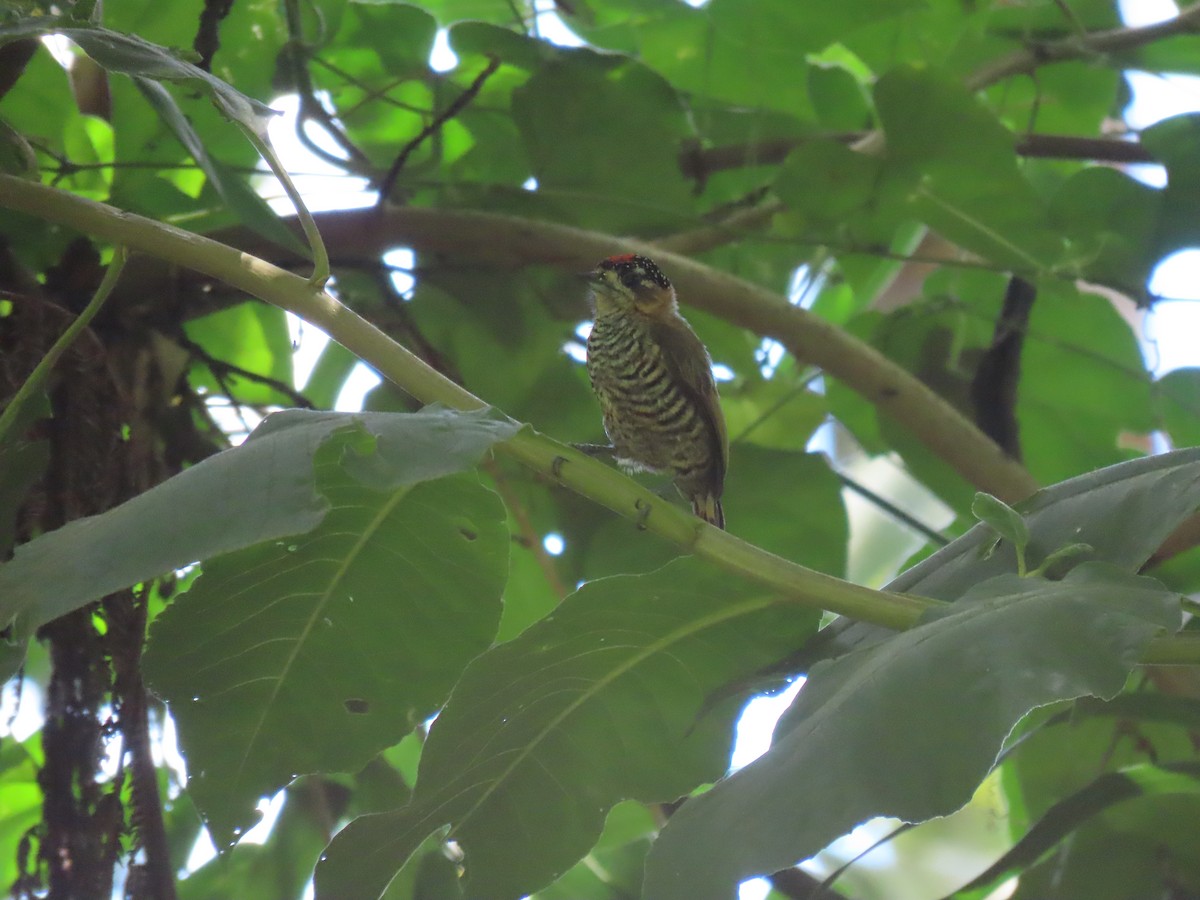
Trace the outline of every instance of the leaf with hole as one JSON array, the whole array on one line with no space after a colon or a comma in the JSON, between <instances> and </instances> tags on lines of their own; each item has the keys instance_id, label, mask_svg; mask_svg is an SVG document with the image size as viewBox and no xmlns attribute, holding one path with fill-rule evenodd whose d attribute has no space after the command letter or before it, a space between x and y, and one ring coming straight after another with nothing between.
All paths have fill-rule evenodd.
<instances>
[{"instance_id":1,"label":"leaf with hole","mask_svg":"<svg viewBox=\"0 0 1200 900\"><path fill-rule=\"evenodd\" d=\"M316 487L329 511L312 531L258 544L205 563L202 576L153 623L144 662L147 681L170 705L189 767L188 789L221 847L253 821L257 798L274 793L300 773L356 771L438 709L466 663L490 644L498 625L509 543L502 503L469 472L409 481L392 487L359 478L363 465L378 466L374 436L353 426L333 433L315 455Z\"/></svg>"},{"instance_id":2,"label":"leaf with hole","mask_svg":"<svg viewBox=\"0 0 1200 900\"><path fill-rule=\"evenodd\" d=\"M594 846L609 809L621 799L668 802L725 771L736 698L710 699L724 685L752 674L782 657L816 626L815 616L690 557L648 575L611 577L586 584L547 618L472 662L432 727L423 753L413 802L393 812L360 818L335 837L316 873L317 897L356 900L378 897L427 835L446 824L465 853L468 898L518 898L552 881Z\"/></svg>"}]
</instances>

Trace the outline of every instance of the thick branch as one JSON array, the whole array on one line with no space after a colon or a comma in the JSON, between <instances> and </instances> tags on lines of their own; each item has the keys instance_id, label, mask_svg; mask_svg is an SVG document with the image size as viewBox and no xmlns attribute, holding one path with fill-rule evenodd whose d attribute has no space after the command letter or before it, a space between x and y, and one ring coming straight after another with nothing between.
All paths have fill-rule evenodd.
<instances>
[{"instance_id":1,"label":"thick branch","mask_svg":"<svg viewBox=\"0 0 1200 900\"><path fill-rule=\"evenodd\" d=\"M1038 487L1031 476L934 391L870 346L804 310L787 304L781 296L675 253L684 236L652 244L546 222L481 212L412 208L343 210L316 215L326 243L343 263L376 266L381 253L399 245L505 268L545 263L573 273L591 267L596 260L620 252L642 252L657 258L671 275L685 304L708 311L735 325L778 340L797 357L822 368L902 424L971 484L1013 504L1032 493ZM229 242L246 252L289 265L301 259L243 230L228 234ZM130 269L143 268L134 259Z\"/></svg>"},{"instance_id":2,"label":"thick branch","mask_svg":"<svg viewBox=\"0 0 1200 900\"><path fill-rule=\"evenodd\" d=\"M52 188L0 174L0 205L103 238L203 273L297 315L321 329L407 393L426 403L438 402L458 410L481 409L487 404L440 374L328 294L302 278L255 257L197 235ZM738 573L806 607L824 609L894 629L909 628L934 601L870 590L792 563L707 524L642 487L618 471L548 438L526 429L499 447L522 463L638 523L647 530L727 570Z\"/></svg>"},{"instance_id":3,"label":"thick branch","mask_svg":"<svg viewBox=\"0 0 1200 900\"><path fill-rule=\"evenodd\" d=\"M0 173L0 206L73 228L201 272L298 315L318 327L415 398L464 410L483 408L484 402L444 377L326 293L299 276L207 238L39 184ZM550 438L525 430L498 447L517 460L704 559L778 592L801 605L820 608L893 629L909 628L937 601L867 589L792 563L703 522L637 484L634 480ZM1146 663L1200 663L1200 638L1187 636L1156 639L1142 660Z\"/></svg>"},{"instance_id":4,"label":"thick branch","mask_svg":"<svg viewBox=\"0 0 1200 900\"><path fill-rule=\"evenodd\" d=\"M349 211L326 214L321 221L323 233L334 247L357 246L364 254L375 255L396 244L407 244L419 250L441 252L508 267L547 263L571 272L586 269L600 259L618 252L642 252L655 257L670 273L684 302L763 336L778 340L798 358L823 368L912 432L971 484L1013 503L1035 491L1035 481L960 413L918 379L868 345L767 290L654 245L550 223L477 212L406 208L377 213L372 211Z\"/></svg>"}]
</instances>

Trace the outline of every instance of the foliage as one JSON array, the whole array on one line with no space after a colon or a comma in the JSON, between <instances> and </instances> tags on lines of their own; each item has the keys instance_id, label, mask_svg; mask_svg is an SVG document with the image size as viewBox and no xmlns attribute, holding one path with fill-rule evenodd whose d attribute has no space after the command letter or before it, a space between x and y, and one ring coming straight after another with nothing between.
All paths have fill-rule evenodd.
<instances>
[{"instance_id":1,"label":"foliage","mask_svg":"<svg viewBox=\"0 0 1200 900\"><path fill-rule=\"evenodd\" d=\"M298 897L313 878L318 898L727 898L749 876L769 876L776 895L798 897L848 859L832 842L877 815L919 824L892 843L904 859L963 858L935 879L885 869L873 886L853 864L829 888L849 896L979 897L1016 875L1016 896L1119 897L1200 891L1200 858L1182 837L1197 808L1200 643L1180 619L1180 596L1200 583L1197 369L1152 377L1129 323L1158 261L1197 242L1197 117L1181 115L1135 135L1109 135L1125 101L1122 69L1198 73L1194 7L1159 27L1124 28L1111 0L1024 3L605 0L542 5L456 0L211 4L194 20L173 4L118 2L0 7L0 457L0 668L46 700L41 730L0 751L0 876L18 896L107 896L122 887L133 897ZM604 437L577 351L588 309L573 274L612 252L652 254L674 281L689 319L729 378L719 385L733 443L725 503L730 534L697 523L653 476L628 477L570 447ZM349 183L363 177L384 196L377 208L280 217L260 198L284 148L266 143L270 102L298 95L297 139ZM901 464L938 498L902 511L878 546L858 547L842 497L856 470L853 445ZM807 677L760 760L727 774L736 716L749 695L774 691ZM297 388L285 309L333 337ZM999 842L972 835L949 847L935 820L970 805L1005 823ZM360 359L387 377L357 414L330 411ZM855 556L895 573L910 552L914 563L883 592L843 581ZM178 727L186 784L149 752L168 716ZM245 840L261 798L283 791L284 809L263 844ZM224 856L176 880L204 826ZM1161 164L1167 185L1150 188L1116 164ZM99 748L116 734L120 773L103 775ZM448 70L429 61L442 36L457 58ZM574 30L578 47L546 39L555 21ZM397 247L412 253L404 273L383 260ZM1178 450L1149 456L1154 430ZM914 528L943 509L954 525ZM74 54L69 74L48 46Z\"/></svg>"}]
</instances>

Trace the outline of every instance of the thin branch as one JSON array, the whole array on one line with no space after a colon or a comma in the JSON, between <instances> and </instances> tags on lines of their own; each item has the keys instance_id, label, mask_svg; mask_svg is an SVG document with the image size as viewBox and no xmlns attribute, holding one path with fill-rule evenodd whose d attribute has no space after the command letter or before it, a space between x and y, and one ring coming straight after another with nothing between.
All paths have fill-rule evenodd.
<instances>
[{"instance_id":1,"label":"thin branch","mask_svg":"<svg viewBox=\"0 0 1200 900\"><path fill-rule=\"evenodd\" d=\"M507 267L537 264L552 265L569 272L584 270L600 259L621 252L640 252L654 257L670 274L684 303L781 343L799 360L817 366L850 387L908 429L970 483L1011 503L1024 498L1036 490L1036 484L1023 467L1011 460L956 409L910 373L862 341L813 314L788 304L774 292L664 249L663 244L675 249L675 242L652 243L623 239L562 225L488 213L430 209L388 207L382 220L374 211L340 211L322 216L322 230L334 246L359 246L363 254L375 255L398 243Z\"/></svg>"},{"instance_id":2,"label":"thin branch","mask_svg":"<svg viewBox=\"0 0 1200 900\"><path fill-rule=\"evenodd\" d=\"M810 313L790 305L777 294L663 249L677 245L674 240L653 245L548 222L482 212L390 206L384 210L341 210L318 214L321 231L344 264L375 268L381 255L396 245L408 245L422 252L446 253L460 264L513 268L542 264L573 273L590 267L599 259L621 252L642 252L657 258L671 274L686 304L712 313L734 325L780 341L797 359L818 366L897 420L977 488L1014 503L1033 492L1037 486L1025 470L1010 460L965 417L910 373L858 339ZM267 257L286 267L302 259L241 228L222 233L226 241L252 255ZM149 260L141 256L138 268L144 272ZM151 275L136 285L144 293Z\"/></svg>"},{"instance_id":3,"label":"thin branch","mask_svg":"<svg viewBox=\"0 0 1200 900\"><path fill-rule=\"evenodd\" d=\"M263 260L179 228L39 184L0 173L0 206L81 230L201 272L295 314L324 331L397 386L419 400L465 411L488 408L482 400L450 381L322 289ZM788 561L707 524L623 474L549 437L524 429L496 448L523 464L637 523L643 528L728 571L744 576L803 606L827 610L894 629L910 628L937 601L870 590Z\"/></svg>"},{"instance_id":4,"label":"thin branch","mask_svg":"<svg viewBox=\"0 0 1200 900\"><path fill-rule=\"evenodd\" d=\"M945 546L950 542L945 536L925 524L869 488L835 469L834 473L844 486L926 539L937 546Z\"/></svg>"},{"instance_id":5,"label":"thin branch","mask_svg":"<svg viewBox=\"0 0 1200 900\"><path fill-rule=\"evenodd\" d=\"M984 89L1014 75L1027 74L1044 65L1129 51L1166 38L1200 31L1200 2L1185 8L1175 17L1153 25L1121 28L1078 35L1051 41L1030 42L1029 46L1001 57L984 65L965 81L966 87L973 92Z\"/></svg>"},{"instance_id":6,"label":"thin branch","mask_svg":"<svg viewBox=\"0 0 1200 900\"><path fill-rule=\"evenodd\" d=\"M399 153L380 184L377 205L382 206L388 201L396 181L412 153L427 139L441 129L444 124L455 117L472 102L492 75L499 69L500 57L489 54L487 65L464 91L440 113L435 116Z\"/></svg>"},{"instance_id":7,"label":"thin branch","mask_svg":"<svg viewBox=\"0 0 1200 900\"><path fill-rule=\"evenodd\" d=\"M284 14L290 40L281 51L280 62L287 66L300 99L300 108L295 130L298 139L308 150L331 164L369 178L375 175L374 167L369 159L342 130L333 117L318 100L308 67L308 47L304 41L301 14L296 0L288 0L284 4ZM306 133L305 124L309 121L315 121L329 134L348 157L344 159L332 155L312 141Z\"/></svg>"},{"instance_id":8,"label":"thin branch","mask_svg":"<svg viewBox=\"0 0 1200 900\"><path fill-rule=\"evenodd\" d=\"M240 366L215 357L200 345L182 335L177 335L174 340L204 364L218 381L233 405L239 407L244 405L234 397L224 379L224 375L235 375L244 379L264 385L286 396L298 407L308 409L315 408L313 403L302 392L278 379L248 370Z\"/></svg>"}]
</instances>

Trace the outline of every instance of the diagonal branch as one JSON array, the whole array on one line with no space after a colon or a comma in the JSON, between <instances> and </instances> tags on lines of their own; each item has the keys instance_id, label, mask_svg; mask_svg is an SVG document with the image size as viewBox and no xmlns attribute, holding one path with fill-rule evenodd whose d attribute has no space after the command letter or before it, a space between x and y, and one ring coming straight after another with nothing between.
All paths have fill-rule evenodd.
<instances>
[{"instance_id":1,"label":"diagonal branch","mask_svg":"<svg viewBox=\"0 0 1200 900\"><path fill-rule=\"evenodd\" d=\"M157 221L9 175L0 174L0 206L73 228L201 272L298 315L324 331L403 390L426 403L437 402L458 410L484 409L485 403L424 364L421 360L309 281L236 249ZM707 524L635 483L632 479L556 441L526 429L497 448L531 468L631 520L685 550L780 594L801 606L819 608L894 629L907 629L938 602L909 595L875 591L797 565ZM1155 639L1142 662L1200 663L1200 640L1182 636Z\"/></svg>"},{"instance_id":2,"label":"diagonal branch","mask_svg":"<svg viewBox=\"0 0 1200 900\"><path fill-rule=\"evenodd\" d=\"M685 304L714 314L732 324L780 341L795 357L819 367L848 386L905 427L971 484L1012 504L1032 493L1038 487L1030 475L980 432L971 421L906 370L860 340L768 290L679 255L680 235L652 244L548 222L482 212L392 206L386 209L341 210L317 214L322 234L343 263L375 267L381 254L395 245L410 246L419 251L445 253L451 258L504 268L547 264L571 273L591 267L597 259L623 252L642 252L659 260L670 273ZM266 257L286 266L301 259L241 229L221 235L231 244L255 256ZM716 237L723 226L711 226ZM142 296L149 289L139 281Z\"/></svg>"},{"instance_id":3,"label":"diagonal branch","mask_svg":"<svg viewBox=\"0 0 1200 900\"><path fill-rule=\"evenodd\" d=\"M437 402L456 410L484 409L487 404L436 371L323 290L299 276L257 258L201 236L56 189L0 173L0 206L80 230L201 272L295 314L324 331L403 390L425 403ZM910 628L925 610L938 601L874 591L797 565L707 524L636 483L633 479L559 442L526 429L497 448L523 464L631 520L672 543L731 572L742 575L809 608L820 608L895 629Z\"/></svg>"},{"instance_id":4,"label":"diagonal branch","mask_svg":"<svg viewBox=\"0 0 1200 900\"><path fill-rule=\"evenodd\" d=\"M971 484L1013 503L1035 491L1035 481L957 410L911 374L862 341L809 312L786 303L778 294L665 249L662 245L624 239L562 225L489 213L398 207L382 213L370 211L342 211L322 216L322 232L334 246L357 246L362 253L375 254L396 243L504 267L544 264L572 272L588 268L598 259L620 252L641 252L655 257L669 271L684 302L760 335L778 340L797 358L817 366L847 385L905 427Z\"/></svg>"},{"instance_id":5,"label":"diagonal branch","mask_svg":"<svg viewBox=\"0 0 1200 900\"><path fill-rule=\"evenodd\" d=\"M378 205L382 205L390 199L395 183L412 153L426 140L457 115L471 103L482 89L489 78L499 69L501 62L499 56L489 55L487 65L465 90L441 112L436 115L399 153L381 182L379 189Z\"/></svg>"}]
</instances>

